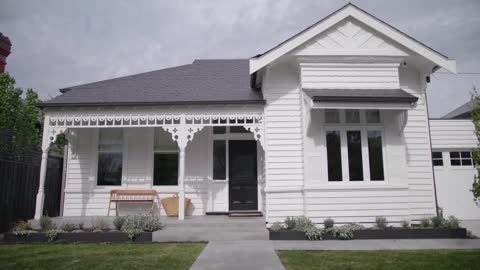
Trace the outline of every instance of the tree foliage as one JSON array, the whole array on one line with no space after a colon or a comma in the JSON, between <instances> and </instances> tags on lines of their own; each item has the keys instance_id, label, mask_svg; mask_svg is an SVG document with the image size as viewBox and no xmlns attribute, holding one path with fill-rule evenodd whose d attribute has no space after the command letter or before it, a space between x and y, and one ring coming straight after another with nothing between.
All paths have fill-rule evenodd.
<instances>
[{"instance_id":1,"label":"tree foliage","mask_svg":"<svg viewBox=\"0 0 480 270\"><path fill-rule=\"evenodd\" d=\"M472 96L472 106L471 117L474 125L475 131L477 138L480 138L480 97L476 88L477 87L473 87ZM474 165L477 170L477 175L474 179L472 186L472 191L474 199L478 204L480 201L480 184L478 178L480 175L480 149L475 149L472 154Z\"/></svg>"},{"instance_id":2,"label":"tree foliage","mask_svg":"<svg viewBox=\"0 0 480 270\"><path fill-rule=\"evenodd\" d=\"M10 152L17 159L21 159L26 153L39 144L40 140L40 126L39 126L41 114L38 105L39 100L36 92L31 89L27 89L25 93L25 99L21 99L24 92L21 88L15 86L15 79L6 72L0 75L0 154L4 155Z\"/></svg>"}]
</instances>

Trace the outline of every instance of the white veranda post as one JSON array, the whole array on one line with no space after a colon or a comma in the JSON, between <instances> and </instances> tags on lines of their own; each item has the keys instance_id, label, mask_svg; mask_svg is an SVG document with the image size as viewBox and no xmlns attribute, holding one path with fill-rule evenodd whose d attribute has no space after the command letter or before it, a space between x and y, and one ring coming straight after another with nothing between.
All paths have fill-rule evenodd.
<instances>
[{"instance_id":1,"label":"white veranda post","mask_svg":"<svg viewBox=\"0 0 480 270\"><path fill-rule=\"evenodd\" d=\"M34 217L37 221L43 215L43 211L45 194L45 184L47 168L48 158L48 154L50 146L51 141L49 137L50 136L48 126L48 117L45 117L44 128L42 140L42 155L40 169L40 174L39 185L37 194L36 198L35 213Z\"/></svg>"}]
</instances>

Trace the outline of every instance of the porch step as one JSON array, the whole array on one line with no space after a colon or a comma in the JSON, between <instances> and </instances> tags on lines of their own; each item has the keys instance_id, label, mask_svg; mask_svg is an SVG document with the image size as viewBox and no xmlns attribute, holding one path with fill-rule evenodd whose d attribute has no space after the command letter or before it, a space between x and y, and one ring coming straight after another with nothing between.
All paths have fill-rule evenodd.
<instances>
[{"instance_id":1,"label":"porch step","mask_svg":"<svg viewBox=\"0 0 480 270\"><path fill-rule=\"evenodd\" d=\"M232 211L230 212L229 213L229 217L259 217L263 216L261 211Z\"/></svg>"}]
</instances>

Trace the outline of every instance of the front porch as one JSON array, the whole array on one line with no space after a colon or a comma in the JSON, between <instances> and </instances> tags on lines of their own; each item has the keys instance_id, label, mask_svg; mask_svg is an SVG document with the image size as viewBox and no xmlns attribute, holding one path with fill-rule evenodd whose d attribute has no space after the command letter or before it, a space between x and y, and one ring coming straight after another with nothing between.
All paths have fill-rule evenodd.
<instances>
[{"instance_id":1,"label":"front porch","mask_svg":"<svg viewBox=\"0 0 480 270\"><path fill-rule=\"evenodd\" d=\"M261 107L232 106L210 106L206 108L170 108L164 111L159 108L142 109L134 108L119 113L119 109L100 108L88 111L71 111L55 110L46 112L43 145L42 149L45 155L58 134L64 134L68 140L68 154L63 206L63 216L106 216L108 211L111 190L154 190L158 195L155 201L154 211L161 216L166 216L160 200L175 195L179 196L179 212L178 219L182 220L187 215L199 216L208 213L228 212L234 210L263 211L264 166L262 145L264 125ZM39 191L37 198L35 219L39 219L43 212L43 205L45 174L42 166ZM120 215L152 209L142 203L119 203ZM191 206L184 212L184 198L191 198Z\"/></svg>"}]
</instances>

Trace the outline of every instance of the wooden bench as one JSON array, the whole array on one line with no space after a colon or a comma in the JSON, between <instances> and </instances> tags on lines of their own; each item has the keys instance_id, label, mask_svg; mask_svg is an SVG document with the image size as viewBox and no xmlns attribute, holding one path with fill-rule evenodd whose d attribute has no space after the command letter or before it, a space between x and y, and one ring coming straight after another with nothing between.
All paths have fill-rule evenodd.
<instances>
[{"instance_id":1,"label":"wooden bench","mask_svg":"<svg viewBox=\"0 0 480 270\"><path fill-rule=\"evenodd\" d=\"M154 190L110 190L110 198L107 216L109 215L111 209L112 203L115 203L115 209L116 217L118 214L118 202L132 202L136 203L139 202L144 203L148 202L152 203L152 210L154 210L155 202L158 193Z\"/></svg>"}]
</instances>

